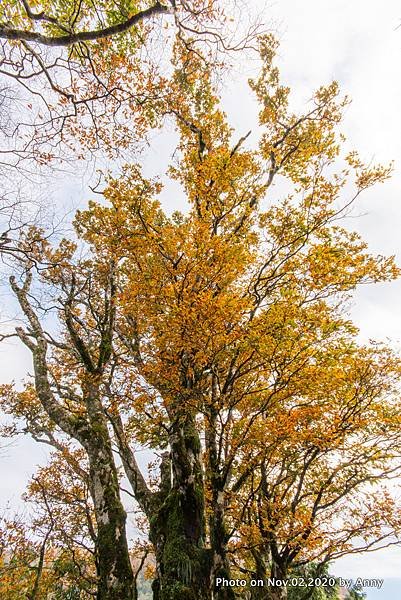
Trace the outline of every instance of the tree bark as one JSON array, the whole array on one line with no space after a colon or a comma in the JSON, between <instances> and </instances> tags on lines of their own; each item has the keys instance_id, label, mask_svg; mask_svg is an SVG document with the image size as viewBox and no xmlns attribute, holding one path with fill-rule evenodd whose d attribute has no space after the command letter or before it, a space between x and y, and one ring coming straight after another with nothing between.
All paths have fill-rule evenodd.
<instances>
[{"instance_id":1,"label":"tree bark","mask_svg":"<svg viewBox=\"0 0 401 600\"><path fill-rule=\"evenodd\" d=\"M288 596L287 587L283 585L277 585L275 586L268 586L268 600L286 600ZM285 563L281 565L276 563L273 559L271 571L271 578L275 578L277 580L283 581L287 579L287 566Z\"/></svg>"},{"instance_id":2,"label":"tree bark","mask_svg":"<svg viewBox=\"0 0 401 600\"><path fill-rule=\"evenodd\" d=\"M268 595L265 600L286 600L288 596L287 593L287 588L283 586L283 587L274 586L269 586L268 590Z\"/></svg>"},{"instance_id":3,"label":"tree bark","mask_svg":"<svg viewBox=\"0 0 401 600\"><path fill-rule=\"evenodd\" d=\"M210 576L210 583L214 593L213 597L217 600L235 600L235 595L234 591L231 587L221 586L217 587L216 582L217 578L230 580L230 566L227 556L226 549L228 538L225 522L225 490L227 477L222 474L219 462L216 437L217 423L217 414L211 407L209 415L209 424L206 435L206 444L208 459L208 476L211 483L212 496L211 499L211 513L209 521L210 537L212 557L212 564ZM215 376L212 377L212 398L217 397Z\"/></svg>"},{"instance_id":4,"label":"tree bark","mask_svg":"<svg viewBox=\"0 0 401 600\"><path fill-rule=\"evenodd\" d=\"M94 503L95 514L97 525L97 538L96 549L99 580L97 594L97 600L133 600L135 584L128 549L126 534L126 514L119 495L119 483L107 423L100 400L98 398L98 388L95 381L89 381L87 385L87 404L91 435L86 444L90 468L91 491Z\"/></svg>"},{"instance_id":5,"label":"tree bark","mask_svg":"<svg viewBox=\"0 0 401 600\"><path fill-rule=\"evenodd\" d=\"M33 30L17 29L0 23L0 39L16 40L23 41L32 41L46 46L55 47L61 47L70 46L82 42L108 38L120 33L127 31L143 21L159 14L165 14L171 12L169 7L163 5L159 2L155 2L153 6L138 12L127 19L119 23L105 28L51 36L39 33ZM43 14L35 14L30 11L30 18L37 21L44 20Z\"/></svg>"},{"instance_id":6,"label":"tree bark","mask_svg":"<svg viewBox=\"0 0 401 600\"><path fill-rule=\"evenodd\" d=\"M177 419L173 425L170 437L170 460L173 478L171 488L162 490L158 507L150 524L150 538L155 548L157 572L157 577L153 584L154 600L207 600L211 598L210 581L210 551L205 548L204 495L200 441L193 418L187 415L181 419Z\"/></svg>"},{"instance_id":7,"label":"tree bark","mask_svg":"<svg viewBox=\"0 0 401 600\"><path fill-rule=\"evenodd\" d=\"M212 495L212 513L210 521L210 531L212 554L211 585L214 590L214 598L217 600L234 600L236 596L233 589L230 587L223 586L216 587L215 581L219 578L230 580L230 567L226 552L227 534L225 525L224 504L224 494L223 487L217 480L213 486Z\"/></svg>"},{"instance_id":8,"label":"tree bark","mask_svg":"<svg viewBox=\"0 0 401 600\"><path fill-rule=\"evenodd\" d=\"M259 586L251 587L250 594L250 600L266 600L266 589L267 573L266 562L263 557L261 552L256 549L251 550L253 558L255 562L255 570L251 577L257 581L262 581L264 586Z\"/></svg>"}]
</instances>

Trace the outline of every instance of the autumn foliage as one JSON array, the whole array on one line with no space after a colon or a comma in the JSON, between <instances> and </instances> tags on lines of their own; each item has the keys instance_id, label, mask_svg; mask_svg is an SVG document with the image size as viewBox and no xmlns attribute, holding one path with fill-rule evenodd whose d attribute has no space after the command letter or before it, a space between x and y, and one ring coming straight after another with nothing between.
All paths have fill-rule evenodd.
<instances>
[{"instance_id":1,"label":"autumn foliage","mask_svg":"<svg viewBox=\"0 0 401 600\"><path fill-rule=\"evenodd\" d=\"M144 178L139 164L128 165L118 178L110 178L101 202L92 202L75 216L76 238L52 246L38 230L27 231L21 241L30 252L11 283L27 325L16 333L33 354L34 377L21 392L10 386L3 388L2 405L15 422L8 434L23 430L56 448L56 462L29 487L30 498L39 498L43 486L53 498L63 492L62 504L55 509L51 535L76 566L82 558L88 585L98 585L98 599L135 599L135 579L130 560L120 487L129 486L129 504L140 509L154 565L152 590L155 600L222 600L236 597L259 598L260 590L215 588L216 577L282 578L311 564L322 569L335 557L392 544L400 534L401 515L389 481L399 474L401 443L399 384L401 375L399 357L382 343L361 344L346 309L357 285L394 280L400 273L392 257L373 256L360 236L342 223L360 193L390 176L390 167L364 165L356 153L342 154L339 126L347 99L342 98L336 83L318 89L304 114L292 113L289 89L281 84L274 60L276 41L267 36L260 38L261 75L249 83L260 105L260 130L237 140L225 117L206 62L178 39L175 46L173 79L160 106L155 99L154 110L173 119L179 137L178 152L168 174L184 192L190 208L170 215L160 202L161 177ZM151 481L136 460L135 448L149 447L159 459L160 474ZM269 587L262 598L285 598L286 589ZM59 486L51 474L55 469L70 482ZM71 511L67 529L63 510ZM54 316L50 326L45 317L49 310ZM120 462L127 481L121 482Z\"/></svg>"}]
</instances>

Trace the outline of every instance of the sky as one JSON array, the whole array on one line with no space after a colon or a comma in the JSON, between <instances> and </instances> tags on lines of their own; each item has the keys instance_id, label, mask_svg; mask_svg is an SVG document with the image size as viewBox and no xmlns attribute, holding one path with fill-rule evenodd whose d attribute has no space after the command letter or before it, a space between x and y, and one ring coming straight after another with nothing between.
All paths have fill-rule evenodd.
<instances>
[{"instance_id":1,"label":"sky","mask_svg":"<svg viewBox=\"0 0 401 600\"><path fill-rule=\"evenodd\" d=\"M266 25L276 33L280 41L278 60L284 82L293 88L295 105L301 105L309 99L316 88L334 79L338 81L343 92L351 97L352 101L345 114L344 127L348 147L358 149L365 161L394 162L394 172L391 180L367 193L358 204L350 224L364 236L372 251L384 254L395 254L401 264L401 98L401 6L397 0L385 0L380 3L369 0L280 0L268 2L258 0L252 3L261 14ZM396 347L401 348L401 281L362 288L356 293L351 310L353 319L360 328L362 339L389 340ZM340 559L333 567L334 574L349 578L385 578L382 590L366 589L368 600L392 600L401 594L401 548L391 548L374 553ZM21 506L19 499L27 480L37 465L45 462L47 451L25 438L0 452L0 466L2 474L0 485L0 505ZM256 133L256 108L244 83L249 75L255 75L255 64L242 61L233 72L223 91L225 109L238 134L242 135L251 129ZM0 381L20 380L31 368L29 353L17 343L0 346ZM67 206L82 206L91 195L84 182L66 177L60 189L54 190ZM147 165L166 164L170 152L169 142L162 142L151 149ZM180 200L168 187L163 196L167 209L179 208ZM7 296L2 293L0 301L7 302Z\"/></svg>"}]
</instances>

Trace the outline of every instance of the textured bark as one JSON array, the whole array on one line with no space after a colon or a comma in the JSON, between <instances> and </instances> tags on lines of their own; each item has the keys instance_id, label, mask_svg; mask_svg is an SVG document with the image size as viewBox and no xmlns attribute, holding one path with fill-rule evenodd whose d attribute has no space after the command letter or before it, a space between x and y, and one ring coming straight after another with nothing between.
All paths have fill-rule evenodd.
<instances>
[{"instance_id":1,"label":"textured bark","mask_svg":"<svg viewBox=\"0 0 401 600\"><path fill-rule=\"evenodd\" d=\"M253 574L253 578L258 581L260 580L266 583L267 577L267 571L266 562L263 557L261 553L255 549L251 552L255 562L255 571ZM250 600L266 600L267 595L265 586L257 586L251 588L250 593Z\"/></svg>"},{"instance_id":2,"label":"textured bark","mask_svg":"<svg viewBox=\"0 0 401 600\"><path fill-rule=\"evenodd\" d=\"M223 486L220 481L214 483L212 495L212 513L210 527L210 532L213 562L211 572L211 584L214 589L214 598L217 600L235 600L235 595L234 590L230 587L215 587L216 578L231 579L230 572L230 565L226 555L227 534L225 525L224 504L224 495Z\"/></svg>"},{"instance_id":3,"label":"textured bark","mask_svg":"<svg viewBox=\"0 0 401 600\"><path fill-rule=\"evenodd\" d=\"M62 35L48 36L32 30L23 30L10 27L0 23L0 39L16 40L23 41L32 41L46 46L57 47L71 46L71 45L86 41L91 41L110 37L129 30L143 21L157 15L171 12L168 7L157 1L154 5L133 15L128 19L117 24L106 28L89 31L84 31ZM30 18L37 21L41 20L45 20L42 13L37 14L30 12Z\"/></svg>"},{"instance_id":4,"label":"textured bark","mask_svg":"<svg viewBox=\"0 0 401 600\"><path fill-rule=\"evenodd\" d=\"M96 547L99 578L97 600L134 600L134 578L129 556L126 535L126 514L120 499L118 475L114 460L110 437L105 416L98 395L98 388L96 382L89 379L87 386L87 399L88 415L92 434L86 443L90 467L90 477L97 524L97 542Z\"/></svg>"},{"instance_id":5,"label":"textured bark","mask_svg":"<svg viewBox=\"0 0 401 600\"><path fill-rule=\"evenodd\" d=\"M96 550L99 580L97 596L97 600L130 600L134 598L134 585L132 569L129 558L125 527L126 523L126 514L118 496L118 485L116 472L105 457L102 449L100 448L89 455L90 463L90 472L93 483L93 494L95 506L95 513L97 524L97 537Z\"/></svg>"},{"instance_id":6,"label":"textured bark","mask_svg":"<svg viewBox=\"0 0 401 600\"><path fill-rule=\"evenodd\" d=\"M266 596L266 600L286 600L288 596L287 593L287 588L285 587L277 587L269 586L268 591L268 595Z\"/></svg>"},{"instance_id":7,"label":"textured bark","mask_svg":"<svg viewBox=\"0 0 401 600\"><path fill-rule=\"evenodd\" d=\"M124 427L120 415L115 414L109 417L113 427L115 436L115 440L118 446L119 452L123 465L125 473L129 481L136 500L146 516L150 519L153 513L153 495L150 491L136 461L135 456L130 447L124 431Z\"/></svg>"},{"instance_id":8,"label":"textured bark","mask_svg":"<svg viewBox=\"0 0 401 600\"><path fill-rule=\"evenodd\" d=\"M169 490L165 488L161 493L158 507L151 521L150 538L155 547L157 567L157 578L153 584L154 600L207 600L211 598L210 585L210 551L205 548L204 495L199 436L191 417L186 416L181 422L177 420L173 427L170 440L171 452L170 456L173 478L172 485Z\"/></svg>"},{"instance_id":9,"label":"textured bark","mask_svg":"<svg viewBox=\"0 0 401 600\"><path fill-rule=\"evenodd\" d=\"M226 477L222 475L218 457L216 435L217 417L215 412L211 408L209 416L209 425L206 437L206 443L208 459L208 474L211 484L212 493L211 504L211 513L209 523L211 547L212 559L212 564L210 576L210 584L214 592L214 598L217 600L235 600L235 595L234 590L230 587L216 587L215 583L217 578L230 580L230 567L226 552L226 547L228 539L225 523L225 495ZM212 397L213 401L217 397L215 377L213 377L212 384Z\"/></svg>"}]
</instances>

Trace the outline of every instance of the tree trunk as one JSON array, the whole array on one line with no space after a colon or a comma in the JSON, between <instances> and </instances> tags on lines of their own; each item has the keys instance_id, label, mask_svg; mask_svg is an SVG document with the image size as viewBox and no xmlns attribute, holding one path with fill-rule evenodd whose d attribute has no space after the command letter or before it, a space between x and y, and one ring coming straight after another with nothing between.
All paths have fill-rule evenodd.
<instances>
[{"instance_id":1,"label":"tree trunk","mask_svg":"<svg viewBox=\"0 0 401 600\"><path fill-rule=\"evenodd\" d=\"M224 518L224 494L223 487L218 480L218 477L212 477L212 513L210 521L210 534L213 560L212 565L211 580L211 584L214 590L214 596L215 600L234 600L236 596L233 588L226 586L216 586L217 578L230 580L230 566L227 557L226 551L227 535Z\"/></svg>"},{"instance_id":2,"label":"tree trunk","mask_svg":"<svg viewBox=\"0 0 401 600\"><path fill-rule=\"evenodd\" d=\"M126 514L118 494L118 481L115 469L100 451L90 455L90 472L93 488L93 494L97 527L97 537L96 550L98 570L98 581L97 600L132 600L134 596L134 585L132 569L129 556L126 535Z\"/></svg>"},{"instance_id":3,"label":"tree trunk","mask_svg":"<svg viewBox=\"0 0 401 600\"><path fill-rule=\"evenodd\" d=\"M205 549L204 492L199 438L194 421L190 416L186 415L182 420L177 420L173 425L170 440L171 453L170 457L173 476L172 487L165 491L160 500L159 506L150 524L150 538L154 545L156 554L157 578L153 584L154 600L207 600L211 598L210 583L210 551Z\"/></svg>"},{"instance_id":4,"label":"tree trunk","mask_svg":"<svg viewBox=\"0 0 401 600\"><path fill-rule=\"evenodd\" d=\"M206 445L208 457L207 471L212 491L210 516L209 523L212 558L211 577L211 586L214 591L213 599L218 600L234 600L236 596L234 591L231 587L225 586L216 586L217 578L230 580L230 566L227 557L226 548L228 539L225 521L225 495L226 477L222 476L219 462L216 437L217 425L217 412L210 406L209 419L209 425L206 431ZM218 395L217 388L217 384L214 374L212 380L212 400L216 400Z\"/></svg>"},{"instance_id":5,"label":"tree trunk","mask_svg":"<svg viewBox=\"0 0 401 600\"><path fill-rule=\"evenodd\" d=\"M288 596L287 593L287 588L283 586L284 587L277 587L279 586L273 587L271 586L267 589L269 590L268 597L267 595L268 600L286 600Z\"/></svg>"},{"instance_id":6,"label":"tree trunk","mask_svg":"<svg viewBox=\"0 0 401 600\"><path fill-rule=\"evenodd\" d=\"M250 550L255 563L255 570L252 576L254 580L263 582L263 585L251 587L250 594L250 600L266 600L267 592L266 593L267 571L266 562L261 550L256 548L255 548Z\"/></svg>"},{"instance_id":7,"label":"tree trunk","mask_svg":"<svg viewBox=\"0 0 401 600\"><path fill-rule=\"evenodd\" d=\"M274 586L268 586L268 594L267 596L268 600L286 600L288 596L287 587L283 585L278 585ZM287 578L287 565L279 565L273 561L271 572L271 578L284 582Z\"/></svg>"},{"instance_id":8,"label":"tree trunk","mask_svg":"<svg viewBox=\"0 0 401 600\"><path fill-rule=\"evenodd\" d=\"M98 580L97 600L134 600L134 578L128 550L128 545L126 535L126 514L119 495L119 483L106 419L100 403L97 398L96 390L90 390L87 401L91 430L92 434L86 443L90 469L91 493L93 498L97 528L96 552L97 556Z\"/></svg>"}]
</instances>

